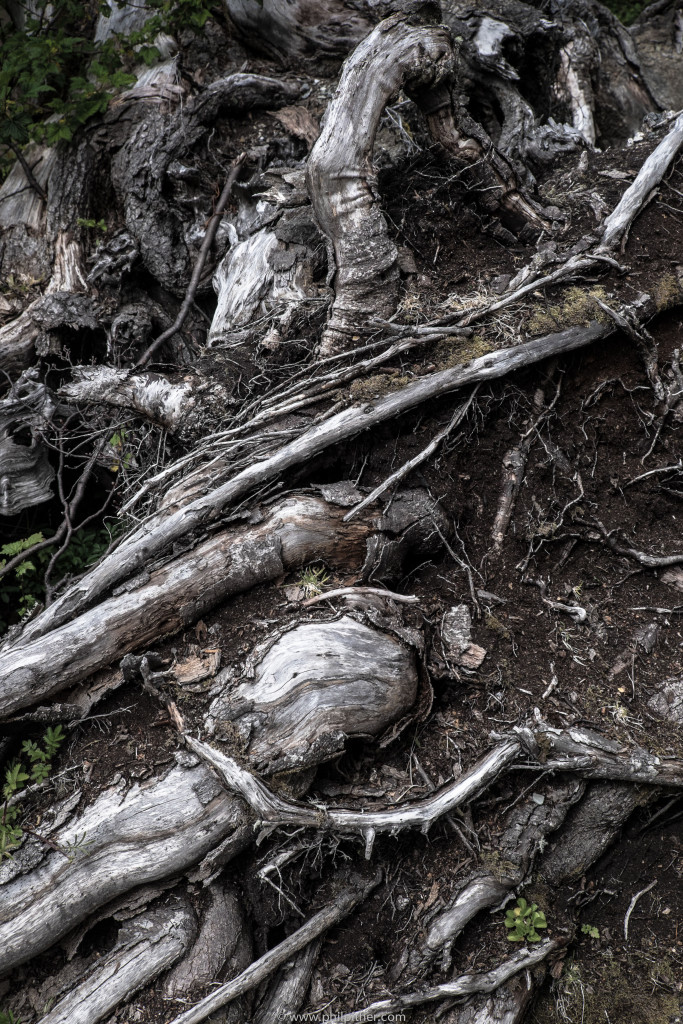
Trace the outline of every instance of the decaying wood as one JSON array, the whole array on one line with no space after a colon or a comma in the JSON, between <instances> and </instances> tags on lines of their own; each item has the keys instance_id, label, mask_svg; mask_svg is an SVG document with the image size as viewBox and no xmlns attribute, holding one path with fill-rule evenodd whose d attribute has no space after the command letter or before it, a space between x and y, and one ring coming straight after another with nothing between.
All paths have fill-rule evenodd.
<instances>
[{"instance_id":1,"label":"decaying wood","mask_svg":"<svg viewBox=\"0 0 683 1024\"><path fill-rule=\"evenodd\" d=\"M243 755L255 770L269 774L303 768L334 758L343 748L346 737L356 735L377 735L410 712L417 694L418 673L414 654L394 638L345 616L337 621L296 626L274 642L253 669L253 677L229 687L213 703L208 711L219 735L223 727L237 743Z\"/></svg>"},{"instance_id":2,"label":"decaying wood","mask_svg":"<svg viewBox=\"0 0 683 1024\"><path fill-rule=\"evenodd\" d=\"M205 231L204 237L183 302L174 322L169 328L156 338L139 359L136 365L145 366L155 352L183 326L195 297L205 263L216 235L220 219L230 197L232 190L241 168L246 158L246 153L242 153L233 162L229 175Z\"/></svg>"},{"instance_id":3,"label":"decaying wood","mask_svg":"<svg viewBox=\"0 0 683 1024\"><path fill-rule=\"evenodd\" d=\"M42 1024L95 1024L114 1010L121 1002L128 1001L135 993L173 965L187 951L196 931L196 916L187 902L181 902L176 907L159 909L144 913L121 926L115 947L100 959L86 977L52 1008L41 1020Z\"/></svg>"},{"instance_id":4,"label":"decaying wood","mask_svg":"<svg viewBox=\"0 0 683 1024\"><path fill-rule=\"evenodd\" d=\"M129 588L62 626L17 648L0 653L0 674L4 681L0 702L0 716L4 716L68 688L131 650L192 623L220 600L281 576L286 570L319 558L361 567L365 558L365 543L372 530L368 524L344 524L340 512L319 499L303 497L286 499L255 527L218 533L190 552L151 572L147 572Z\"/></svg>"},{"instance_id":5,"label":"decaying wood","mask_svg":"<svg viewBox=\"0 0 683 1024\"><path fill-rule=\"evenodd\" d=\"M458 936L470 921L482 910L498 906L516 886L520 885L552 834L561 827L571 809L583 796L586 786L580 781L568 778L538 785L533 793L510 811L503 833L496 840L495 862L492 869L478 868L459 889L447 907L431 920L423 938L413 949L405 951L402 958L392 970L392 979L406 986L421 978L438 957L443 968L449 966L451 949Z\"/></svg>"},{"instance_id":6,"label":"decaying wood","mask_svg":"<svg viewBox=\"0 0 683 1024\"><path fill-rule=\"evenodd\" d=\"M263 1002L259 1007L254 1018L256 1024L278 1024L287 1013L292 1016L299 1011L305 1000L313 969L320 951L321 941L320 937L308 945L296 958L293 962L286 964L274 978Z\"/></svg>"},{"instance_id":7,"label":"decaying wood","mask_svg":"<svg viewBox=\"0 0 683 1024\"><path fill-rule=\"evenodd\" d=\"M387 101L401 88L431 85L451 72L452 49L445 29L396 15L380 23L359 45L345 64L336 92L326 112L321 133L307 161L307 185L315 215L334 252L334 303L321 345L321 354L327 355L353 346L348 343L368 315L392 316L398 301L398 254L381 211L372 172L372 153L378 124Z\"/></svg>"},{"instance_id":8,"label":"decaying wood","mask_svg":"<svg viewBox=\"0 0 683 1024\"><path fill-rule=\"evenodd\" d=\"M24 645L62 625L123 580L137 572L166 549L198 529L204 528L221 514L225 508L253 489L320 453L331 445L358 434L379 423L393 419L423 403L462 387L498 378L553 356L559 356L580 349L612 333L612 326L593 322L589 327L573 328L474 359L468 364L426 375L408 386L373 402L355 405L331 417L280 449L273 455L249 467L218 488L196 499L169 516L157 515L123 541L117 549L25 628L19 643Z\"/></svg>"},{"instance_id":9,"label":"decaying wood","mask_svg":"<svg viewBox=\"0 0 683 1024\"><path fill-rule=\"evenodd\" d=\"M54 411L54 404L45 386L37 381L35 373L26 370L11 388L8 396L0 401L0 515L7 516L15 515L24 509L49 501L53 497L52 484L56 474L47 457L47 450L40 438L41 430L47 426Z\"/></svg>"},{"instance_id":10,"label":"decaying wood","mask_svg":"<svg viewBox=\"0 0 683 1024\"><path fill-rule=\"evenodd\" d=\"M163 992L166 999L185 998L209 985L221 972L223 977L233 977L245 970L251 960L251 941L243 907L233 887L225 879L213 881L208 887L209 902L201 917L198 929L181 958L163 980Z\"/></svg>"},{"instance_id":11,"label":"decaying wood","mask_svg":"<svg viewBox=\"0 0 683 1024\"><path fill-rule=\"evenodd\" d=\"M194 865L220 843L230 842L233 856L248 844L244 804L225 792L203 765L189 768L175 767L164 778L126 787L124 783L105 791L81 814L49 836L63 850L72 851L73 860L31 838L0 870L0 974L40 953L112 899L139 885L172 876Z\"/></svg>"},{"instance_id":12,"label":"decaying wood","mask_svg":"<svg viewBox=\"0 0 683 1024\"><path fill-rule=\"evenodd\" d=\"M215 382L196 383L191 377L182 382L172 384L162 376L154 373L138 373L106 366L77 366L72 368L70 381L60 389L59 396L76 406L102 404L133 411L175 433L190 437L204 430L223 414L228 403L228 396L223 388Z\"/></svg>"},{"instance_id":13,"label":"decaying wood","mask_svg":"<svg viewBox=\"0 0 683 1024\"><path fill-rule=\"evenodd\" d=\"M299 929L252 964L236 978L216 990L193 1007L173 1020L172 1024L198 1024L217 1010L254 988L266 979L276 970L335 924L342 920L377 887L381 878L379 874L369 882L359 880L338 894L334 902L320 910Z\"/></svg>"},{"instance_id":14,"label":"decaying wood","mask_svg":"<svg viewBox=\"0 0 683 1024\"><path fill-rule=\"evenodd\" d=\"M554 728L541 721L536 729L532 726L516 727L514 731L530 755L537 758L546 768L558 771L566 770L576 770L586 778L675 787L683 787L683 763L680 759L660 757L637 746L629 747L609 739L588 728L572 727L562 730Z\"/></svg>"},{"instance_id":15,"label":"decaying wood","mask_svg":"<svg viewBox=\"0 0 683 1024\"><path fill-rule=\"evenodd\" d=\"M353 1024L386 1015L426 1004L482 992L486 993L494 991L514 975L539 963L552 953L562 948L563 941L555 939L546 939L533 948L524 949L504 961L497 967L485 973L464 975L451 981L430 987L422 991L407 993L373 1003L351 1013L343 1014L337 1018L341 1024Z\"/></svg>"}]
</instances>

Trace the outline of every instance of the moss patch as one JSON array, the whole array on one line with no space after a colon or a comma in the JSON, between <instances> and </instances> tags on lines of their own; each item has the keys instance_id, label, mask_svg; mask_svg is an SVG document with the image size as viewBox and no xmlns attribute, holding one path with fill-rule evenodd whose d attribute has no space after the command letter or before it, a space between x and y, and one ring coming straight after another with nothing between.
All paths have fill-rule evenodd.
<instances>
[{"instance_id":1,"label":"moss patch","mask_svg":"<svg viewBox=\"0 0 683 1024\"><path fill-rule=\"evenodd\" d=\"M677 995L653 984L654 979L672 976L670 966L664 961L656 965L634 954L624 963L606 959L585 970L575 961L568 960L562 976L553 986L554 991L542 995L531 1016L531 1024L555 1024L558 1019L557 1007L561 1002L570 1019L589 1024L603 1024L607 1021L634 1024L668 1024L677 1017L680 1009Z\"/></svg>"},{"instance_id":2,"label":"moss patch","mask_svg":"<svg viewBox=\"0 0 683 1024\"><path fill-rule=\"evenodd\" d=\"M683 268L677 268L678 273L669 273L662 276L656 283L652 289L652 296L658 312L661 312L679 305L683 300Z\"/></svg>"},{"instance_id":3,"label":"moss patch","mask_svg":"<svg viewBox=\"0 0 683 1024\"><path fill-rule=\"evenodd\" d=\"M608 315L602 310L596 301L597 297L606 302L607 296L604 288L600 286L587 290L574 286L567 289L557 297L557 301L544 307L536 308L528 321L527 328L531 335L543 335L560 331L575 326L587 326L594 321L606 324L609 320Z\"/></svg>"},{"instance_id":4,"label":"moss patch","mask_svg":"<svg viewBox=\"0 0 683 1024\"><path fill-rule=\"evenodd\" d=\"M434 350L434 361L440 369L446 369L454 366L468 363L472 360L488 354L501 346L481 333L476 333L472 337L464 339L458 336L449 336L439 341Z\"/></svg>"}]
</instances>

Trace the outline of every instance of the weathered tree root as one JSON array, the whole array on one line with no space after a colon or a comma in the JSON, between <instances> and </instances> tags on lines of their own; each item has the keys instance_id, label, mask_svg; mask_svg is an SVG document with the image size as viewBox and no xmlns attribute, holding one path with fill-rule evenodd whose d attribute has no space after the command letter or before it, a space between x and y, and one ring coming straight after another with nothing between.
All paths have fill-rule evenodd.
<instances>
[{"instance_id":1,"label":"weathered tree root","mask_svg":"<svg viewBox=\"0 0 683 1024\"><path fill-rule=\"evenodd\" d=\"M190 1009L173 1020L171 1024L198 1024L216 1011L263 982L279 967L285 963L334 925L344 918L376 888L382 878L379 872L370 882L360 881L340 893L332 904L326 906L312 917L299 929L252 964L236 978L217 989Z\"/></svg>"},{"instance_id":2,"label":"weathered tree root","mask_svg":"<svg viewBox=\"0 0 683 1024\"><path fill-rule=\"evenodd\" d=\"M531 756L538 766L547 771L573 771L586 778L624 781L677 788L683 787L683 762L677 759L664 760L639 748L629 750L586 729L558 730L544 724L537 728L524 727L515 729L517 738L505 738L464 775L433 794L407 805L389 810L360 812L326 807L312 807L284 799L271 791L257 778L228 756L187 734L183 736L186 745L206 762L214 767L229 788L243 797L261 821L278 826L288 824L363 834L366 840L366 857L370 856L375 835L379 831L396 832L405 828L418 827L426 832L437 819L483 791L506 768L511 766L521 751Z\"/></svg>"},{"instance_id":3,"label":"weathered tree root","mask_svg":"<svg viewBox=\"0 0 683 1024\"><path fill-rule=\"evenodd\" d=\"M246 847L252 840L243 802L225 793L202 764L189 769L178 767L150 786L135 784L126 792L123 784L104 792L83 814L49 836L62 849L73 852L73 860L31 839L0 870L2 898L0 902L0 975L50 947L67 932L112 899L141 884L166 878L188 869L221 844L225 862Z\"/></svg>"},{"instance_id":4,"label":"weathered tree root","mask_svg":"<svg viewBox=\"0 0 683 1024\"><path fill-rule=\"evenodd\" d=\"M218 533L191 552L146 575L134 586L43 636L0 654L0 675L4 681L0 699L0 716L6 716L69 687L123 655L167 633L174 632L195 620L206 610L227 597L283 575L286 570L318 558L361 567L366 556L365 542L373 529L367 524L343 524L340 511L317 498L287 498L260 524L247 530Z\"/></svg>"},{"instance_id":5,"label":"weathered tree root","mask_svg":"<svg viewBox=\"0 0 683 1024\"><path fill-rule=\"evenodd\" d=\"M390 316L395 310L398 299L398 254L382 214L372 171L372 152L378 124L386 103L401 87L433 84L445 75L452 75L452 51L447 29L397 15L380 23L345 62L339 85L326 113L322 132L311 152L307 166L307 187L318 223L334 250L334 303L319 351L325 356L352 346L349 342L369 315Z\"/></svg>"},{"instance_id":6,"label":"weathered tree root","mask_svg":"<svg viewBox=\"0 0 683 1024\"><path fill-rule=\"evenodd\" d=\"M481 759L470 771L432 795L407 805L388 810L360 812L350 810L320 807L316 808L284 799L276 795L251 773L239 766L236 761L188 734L184 735L185 744L207 763L213 766L229 789L243 797L261 821L271 825L293 824L348 833L363 834L366 842L366 858L370 858L376 832L395 833L406 828L417 827L426 832L438 818L481 793L519 753L520 745L514 740L504 741Z\"/></svg>"},{"instance_id":7,"label":"weathered tree root","mask_svg":"<svg viewBox=\"0 0 683 1024\"><path fill-rule=\"evenodd\" d=\"M123 541L116 549L52 605L26 626L14 646L23 646L57 628L82 611L123 580L138 572L173 545L218 519L229 505L261 485L320 453L330 446L398 416L423 403L479 381L498 379L516 370L538 363L544 359L578 350L612 333L613 325L593 323L587 327L577 327L479 357L468 364L426 375L408 386L371 403L355 405L331 417L280 449L273 455L249 467L221 486L193 501L171 515L157 514Z\"/></svg>"},{"instance_id":8,"label":"weathered tree root","mask_svg":"<svg viewBox=\"0 0 683 1024\"><path fill-rule=\"evenodd\" d=\"M140 915L125 923L119 933L115 947L101 958L87 975L41 1019L41 1024L94 1024L112 1012L121 1002L128 1001L135 993L171 967L189 948L196 930L196 918L188 902L183 902L172 908L160 908Z\"/></svg>"},{"instance_id":9,"label":"weathered tree root","mask_svg":"<svg viewBox=\"0 0 683 1024\"><path fill-rule=\"evenodd\" d=\"M70 381L59 390L59 396L75 406L104 405L130 410L174 433L187 437L198 436L212 421L217 423L224 414L228 399L225 389L214 381L196 384L192 379L172 384L159 374L142 372L137 373L106 366L78 366L72 368Z\"/></svg>"},{"instance_id":10,"label":"weathered tree root","mask_svg":"<svg viewBox=\"0 0 683 1024\"><path fill-rule=\"evenodd\" d=\"M547 956L562 949L565 944L563 940L546 939L533 948L521 950L495 968L485 973L464 975L452 981L430 987L421 992L407 993L373 1003L359 1010L336 1017L340 1024L354 1024L376 1018L403 1010L451 998L466 996L476 993L490 993L502 985L518 972L530 968L544 960Z\"/></svg>"}]
</instances>

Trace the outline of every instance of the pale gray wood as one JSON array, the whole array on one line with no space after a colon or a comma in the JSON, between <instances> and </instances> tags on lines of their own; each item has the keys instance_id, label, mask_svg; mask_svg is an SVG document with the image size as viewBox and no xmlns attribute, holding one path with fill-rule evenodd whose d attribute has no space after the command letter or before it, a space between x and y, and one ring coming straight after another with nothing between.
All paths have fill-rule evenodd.
<instances>
[{"instance_id":1,"label":"pale gray wood","mask_svg":"<svg viewBox=\"0 0 683 1024\"><path fill-rule=\"evenodd\" d=\"M126 922L120 930L115 947L101 958L83 979L44 1016L40 1018L40 1024L95 1024L107 1016L122 1002L127 1002L137 991L150 983L161 973L169 968L185 953L192 941L196 930L196 918L189 903L183 902L171 907L148 911Z\"/></svg>"},{"instance_id":2,"label":"pale gray wood","mask_svg":"<svg viewBox=\"0 0 683 1024\"><path fill-rule=\"evenodd\" d=\"M404 86L425 87L452 71L452 50L448 32L441 26L427 25L396 15L381 22L358 46L345 63L337 89L327 109L319 137L310 154L307 165L307 187L318 224L330 242L334 255L334 302L319 351L326 355L354 346L352 340L368 316L392 316L398 300L398 253L381 210L372 163L372 153L380 118L388 100Z\"/></svg>"},{"instance_id":3,"label":"pale gray wood","mask_svg":"<svg viewBox=\"0 0 683 1024\"><path fill-rule=\"evenodd\" d=\"M451 981L428 988L422 991L400 995L375 1002L353 1012L340 1015L335 1019L341 1024L354 1024L387 1015L431 1003L481 992L487 993L492 992L517 973L539 964L551 953L561 948L563 942L553 939L547 939L534 946L521 950L487 973L463 975Z\"/></svg>"},{"instance_id":4,"label":"pale gray wood","mask_svg":"<svg viewBox=\"0 0 683 1024\"><path fill-rule=\"evenodd\" d=\"M279 577L288 569L321 558L332 564L361 567L366 556L365 542L372 529L369 524L343 524L341 510L317 498L307 496L286 498L261 523L245 530L229 530L217 533L194 550L141 577L134 586L106 600L63 625L16 648L9 645L0 655L0 716L10 715L22 708L52 696L160 636L186 627L223 599Z\"/></svg>"},{"instance_id":5,"label":"pale gray wood","mask_svg":"<svg viewBox=\"0 0 683 1024\"><path fill-rule=\"evenodd\" d=\"M45 385L37 381L35 372L25 371L6 397L0 401L0 516L13 516L25 509L49 501L53 496L52 483L56 474L48 459L47 451L41 440L41 429L47 427L54 410L54 403ZM29 431L31 444L19 443L14 439L21 431Z\"/></svg>"},{"instance_id":6,"label":"pale gray wood","mask_svg":"<svg viewBox=\"0 0 683 1024\"><path fill-rule=\"evenodd\" d=\"M253 676L228 689L212 703L209 712L219 731L222 722L254 771L270 773L298 770L328 760L340 754L349 735L378 735L410 712L418 692L418 674L415 654L395 638L345 616L336 621L304 624L284 633L256 664Z\"/></svg>"},{"instance_id":7,"label":"pale gray wood","mask_svg":"<svg viewBox=\"0 0 683 1024\"><path fill-rule=\"evenodd\" d=\"M632 184L626 191L615 208L605 221L600 245L600 249L609 249L619 244L626 235L634 219L638 215L652 190L657 187L683 145L683 113L680 113L666 136L644 162Z\"/></svg>"},{"instance_id":8,"label":"pale gray wood","mask_svg":"<svg viewBox=\"0 0 683 1024\"><path fill-rule=\"evenodd\" d=\"M192 768L175 767L163 778L127 787L123 782L103 792L92 804L49 837L59 846L73 849L73 861L32 838L0 868L0 975L43 951L104 904L139 885L162 879L190 868L219 843L235 834L234 856L246 845L242 828L245 818L245 805L218 785L214 776L202 764ZM22 873L25 858L29 872Z\"/></svg>"},{"instance_id":9,"label":"pale gray wood","mask_svg":"<svg viewBox=\"0 0 683 1024\"><path fill-rule=\"evenodd\" d=\"M290 824L369 835L382 831L392 832L417 826L426 832L435 821L463 803L472 799L486 789L518 755L521 745L515 740L506 740L496 746L467 772L435 793L406 805L386 810L366 812L319 806L315 808L281 798L267 788L261 781L231 758L205 743L187 734L184 738L187 746L215 768L229 788L243 797L262 821L279 825Z\"/></svg>"}]
</instances>

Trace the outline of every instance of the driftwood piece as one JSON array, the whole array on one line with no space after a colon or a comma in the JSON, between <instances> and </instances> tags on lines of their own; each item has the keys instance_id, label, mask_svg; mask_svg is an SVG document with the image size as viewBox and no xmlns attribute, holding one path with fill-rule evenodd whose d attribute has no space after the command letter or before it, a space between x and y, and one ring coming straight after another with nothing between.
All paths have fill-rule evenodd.
<instances>
[{"instance_id":1,"label":"driftwood piece","mask_svg":"<svg viewBox=\"0 0 683 1024\"><path fill-rule=\"evenodd\" d=\"M0 870L0 974L42 952L108 901L140 885L168 877L193 866L215 846L232 836L232 855L238 853L248 842L244 804L224 792L203 764L189 769L176 766L165 778L131 786L126 793L123 784L107 790L79 816L49 836L63 850L73 849L73 860L31 839ZM25 858L29 873L23 874Z\"/></svg>"},{"instance_id":2,"label":"driftwood piece","mask_svg":"<svg viewBox=\"0 0 683 1024\"><path fill-rule=\"evenodd\" d=\"M226 507L253 489L328 448L371 427L396 417L425 402L479 381L496 379L552 356L559 356L582 348L612 333L612 326L593 322L589 327L570 329L480 357L468 364L426 375L408 386L373 402L353 406L331 417L281 448L271 456L249 467L221 486L195 500L169 516L159 515L129 536L117 549L25 628L19 643L23 644L56 628L102 596L106 591L142 568L149 561L196 529L204 527L221 515Z\"/></svg>"},{"instance_id":3,"label":"driftwood piece","mask_svg":"<svg viewBox=\"0 0 683 1024\"><path fill-rule=\"evenodd\" d=\"M189 903L181 902L178 906L146 912L127 922L121 927L115 947L97 961L87 977L77 985L41 1019L41 1024L95 1024L109 1014L122 1002L126 1002L138 991L170 967L185 953L195 934L197 921Z\"/></svg>"},{"instance_id":4,"label":"driftwood piece","mask_svg":"<svg viewBox=\"0 0 683 1024\"><path fill-rule=\"evenodd\" d=\"M372 529L368 524L343 524L341 512L315 497L285 498L259 526L219 533L190 552L145 575L134 585L61 627L16 649L10 648L0 655L0 674L4 683L0 698L0 716L6 716L69 687L132 650L190 624L210 608L227 597L283 575L286 570L319 558L361 567L365 556L365 542Z\"/></svg>"},{"instance_id":5,"label":"driftwood piece","mask_svg":"<svg viewBox=\"0 0 683 1024\"><path fill-rule=\"evenodd\" d=\"M414 655L396 639L345 616L336 622L303 624L282 635L257 663L251 679L247 679L215 700L208 711L219 729L228 726L228 735L235 737L250 765L257 771L272 773L298 769L329 760L341 751L348 735L376 735L407 714L415 701L419 679Z\"/></svg>"},{"instance_id":6,"label":"driftwood piece","mask_svg":"<svg viewBox=\"0 0 683 1024\"><path fill-rule=\"evenodd\" d=\"M37 382L35 372L25 371L17 382L11 388L7 397L0 401L0 516L12 516L27 508L49 501L53 496L51 487L55 473L48 459L46 449L40 439L40 429L49 422L54 410L54 403L44 384ZM30 439L28 445L22 435L27 435Z\"/></svg>"},{"instance_id":7,"label":"driftwood piece","mask_svg":"<svg viewBox=\"0 0 683 1024\"><path fill-rule=\"evenodd\" d=\"M369 315L387 317L393 314L398 300L398 252L388 233L387 223L381 211L372 170L372 151L379 121L387 101L404 86L423 87L452 72L452 51L448 34L443 28L395 15L380 23L346 60L334 98L327 109L321 133L310 154L307 165L307 185L315 215L334 252L334 303L321 345L321 353L327 355L353 346L348 341L362 329L363 321Z\"/></svg>"},{"instance_id":8,"label":"driftwood piece","mask_svg":"<svg viewBox=\"0 0 683 1024\"><path fill-rule=\"evenodd\" d=\"M664 175L683 145L683 113L680 113L671 129L652 153L647 157L633 183L626 191L613 211L605 220L602 235L600 249L610 249L620 243L626 236L632 222L641 211L649 195L660 183Z\"/></svg>"},{"instance_id":9,"label":"driftwood piece","mask_svg":"<svg viewBox=\"0 0 683 1024\"><path fill-rule=\"evenodd\" d=\"M381 878L379 874L369 882L357 881L339 894L333 903L320 910L295 932L261 957L237 977L216 990L193 1007L173 1020L171 1024L198 1024L216 1011L257 986L270 976L274 971L307 946L335 924L342 920L377 887Z\"/></svg>"}]
</instances>

